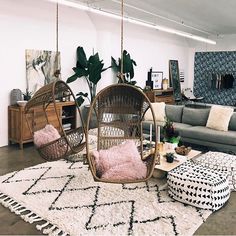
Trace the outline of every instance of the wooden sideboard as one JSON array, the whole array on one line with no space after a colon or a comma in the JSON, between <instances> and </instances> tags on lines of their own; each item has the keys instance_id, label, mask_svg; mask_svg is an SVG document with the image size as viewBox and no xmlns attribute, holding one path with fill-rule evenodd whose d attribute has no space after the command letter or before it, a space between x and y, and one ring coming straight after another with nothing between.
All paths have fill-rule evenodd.
<instances>
[{"instance_id":1,"label":"wooden sideboard","mask_svg":"<svg viewBox=\"0 0 236 236\"><path fill-rule=\"evenodd\" d=\"M173 93L173 89L171 88L166 89L168 90L153 90L147 91L145 92L147 96L150 100L152 102L165 102L167 104L173 104L175 103Z\"/></svg>"},{"instance_id":2,"label":"wooden sideboard","mask_svg":"<svg viewBox=\"0 0 236 236\"><path fill-rule=\"evenodd\" d=\"M45 127L45 115L42 109L36 108L32 109L28 117L28 121L29 125L27 123L26 118L24 112L24 106L13 105L8 107L8 136L9 144L14 143L19 143L21 149L23 149L23 144L28 143L33 141L33 138L30 129L34 130L38 130ZM76 126L76 107L74 102L59 102L56 104L56 108L59 115L60 120L62 124L71 124L71 129L74 129ZM51 123L60 133L61 131L59 122L57 118L53 104L50 104L47 108L47 114L50 125Z\"/></svg>"}]
</instances>

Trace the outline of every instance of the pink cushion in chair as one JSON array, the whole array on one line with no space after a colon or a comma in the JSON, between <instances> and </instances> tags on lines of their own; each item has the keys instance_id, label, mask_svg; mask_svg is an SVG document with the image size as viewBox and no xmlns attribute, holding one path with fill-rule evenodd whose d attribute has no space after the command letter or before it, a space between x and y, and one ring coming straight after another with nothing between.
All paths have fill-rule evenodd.
<instances>
[{"instance_id":1,"label":"pink cushion in chair","mask_svg":"<svg viewBox=\"0 0 236 236\"><path fill-rule=\"evenodd\" d=\"M51 125L46 125L45 128L42 129L35 132L34 135L34 142L37 147L41 147L43 145L51 142L60 138L61 137L57 129L55 128Z\"/></svg>"},{"instance_id":2,"label":"pink cushion in chair","mask_svg":"<svg viewBox=\"0 0 236 236\"><path fill-rule=\"evenodd\" d=\"M141 179L146 177L147 169L146 165L142 162L141 158L134 141L130 140L124 143L117 146L112 147L106 150L93 151L93 155L95 159L96 167L98 173L102 178L118 180L116 179Z\"/></svg>"}]
</instances>

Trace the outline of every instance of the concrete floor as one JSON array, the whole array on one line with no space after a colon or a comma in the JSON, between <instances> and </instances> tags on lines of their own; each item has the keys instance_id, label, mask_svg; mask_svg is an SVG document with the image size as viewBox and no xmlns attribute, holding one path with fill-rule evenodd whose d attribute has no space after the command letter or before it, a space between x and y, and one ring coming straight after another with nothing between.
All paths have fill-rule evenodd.
<instances>
[{"instance_id":1,"label":"concrete floor","mask_svg":"<svg viewBox=\"0 0 236 236\"><path fill-rule=\"evenodd\" d=\"M197 235L236 235L236 192L232 192L230 199L225 206L218 211L211 214L205 223L201 225L195 233ZM13 171L18 170L44 162L44 160L40 158L38 154L32 145L25 145L24 150L19 150L19 147L16 145L11 145L13 146L0 148L0 176ZM10 235L41 235L40 231L36 230L35 225L24 222L20 217L11 212L6 208L0 205L0 234Z\"/></svg>"}]
</instances>

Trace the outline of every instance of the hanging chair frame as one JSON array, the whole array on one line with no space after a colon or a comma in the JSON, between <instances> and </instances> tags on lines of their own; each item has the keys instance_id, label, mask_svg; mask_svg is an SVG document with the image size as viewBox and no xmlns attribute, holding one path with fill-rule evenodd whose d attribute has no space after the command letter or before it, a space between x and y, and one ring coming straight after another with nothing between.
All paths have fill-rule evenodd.
<instances>
[{"instance_id":1,"label":"hanging chair frame","mask_svg":"<svg viewBox=\"0 0 236 236\"><path fill-rule=\"evenodd\" d=\"M58 121L61 133L61 137L58 139L36 148L39 152L41 156L45 159L49 161L57 160L82 151L85 146L85 142L83 140L85 135L84 122L76 99L74 94L70 88L63 80L58 80L44 86L37 91L32 98L27 103L25 107L25 115L27 123L33 137L35 130L31 128L30 122L30 118L31 110L35 108L40 108L42 109L48 124L50 123L48 118L47 111L47 107L52 103L54 108L57 121ZM75 102L80 118L81 122L81 126L68 132L63 129L62 122L58 113L57 108L57 100L60 99L61 101L62 99L72 96Z\"/></svg>"},{"instance_id":2,"label":"hanging chair frame","mask_svg":"<svg viewBox=\"0 0 236 236\"><path fill-rule=\"evenodd\" d=\"M91 172L95 181L105 182L112 183L134 183L146 181L152 176L154 169L155 165L160 163L160 156L158 150L158 145L156 141L154 147L151 148L149 156L144 156L143 147L143 128L142 124L144 120L144 116L148 109L150 108L153 119L153 124L156 128L156 123L154 111L151 104L150 100L148 98L141 90L134 86L126 84L114 84L116 85L111 85L105 88L98 93L92 103L89 111L88 116L86 128L86 147L87 157ZM139 118L138 124L140 128L140 134L139 138L141 151L140 152L142 161L146 162L147 168L147 176L142 179L133 180L127 179L116 180L106 179L100 178L97 174L96 165L95 160L90 149L89 144L89 124L91 119L94 114L98 114L96 116L98 127L97 150L105 149L109 148L101 145L101 132L102 127L106 127L102 121L104 114L101 110L105 108L101 108L99 103L103 100L104 96L108 96L106 100L112 101L112 99L121 99L123 98L111 97L109 91L116 91L119 89L130 92L133 91L133 94L138 94L142 99L146 106L143 111L136 111L141 114ZM126 111L131 112L121 105L115 113L118 115L126 115ZM137 137L129 137L124 135L124 137L116 138L122 140L122 139L127 140L137 139ZM117 127L124 127L125 124L121 122L116 123ZM102 136L109 141L113 142L114 137L108 137ZM112 121L111 123L107 123L107 127L112 125ZM107 113L109 110L108 106L105 107ZM158 130L154 129L156 134L157 136L157 131ZM140 107L141 110L144 107Z\"/></svg>"}]
</instances>

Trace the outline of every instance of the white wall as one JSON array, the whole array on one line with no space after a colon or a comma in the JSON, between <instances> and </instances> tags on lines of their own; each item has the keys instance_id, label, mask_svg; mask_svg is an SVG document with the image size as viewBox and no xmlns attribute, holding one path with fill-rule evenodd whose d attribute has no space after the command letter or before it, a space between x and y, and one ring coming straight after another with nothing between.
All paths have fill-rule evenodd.
<instances>
[{"instance_id":1,"label":"white wall","mask_svg":"<svg viewBox=\"0 0 236 236\"><path fill-rule=\"evenodd\" d=\"M1 109L0 118L0 146L7 145L8 141L7 126L7 107L9 104L10 91L15 88L19 88L24 92L26 87L25 56L25 49L34 49L55 50L56 41L55 36L55 15L56 9L54 4L43 1L21 0L0 0L0 29L1 35L0 40L0 49L1 55L0 59L1 69L0 104ZM116 58L120 57L120 22L102 17L86 13L82 11L62 6L59 7L59 49L61 52L62 76L65 79L73 73L71 69L75 64L75 49L80 45L84 47L87 54L91 56L93 48L100 53L100 57L104 60L106 66L110 66L110 55ZM147 76L147 72L152 66L154 70L163 71L165 77L169 78L168 69L168 60L175 59L179 61L179 67L183 68L187 78L189 55L189 41L183 38L126 23L125 26L124 48L130 52L132 58L136 61L138 66L135 69L135 79L140 87L144 87ZM101 81L98 85L98 90L111 83L117 82L111 70L109 70L103 73L103 77ZM80 91L86 91L86 85L81 79L80 83L76 82L70 85L75 92Z\"/></svg>"},{"instance_id":2,"label":"white wall","mask_svg":"<svg viewBox=\"0 0 236 236\"><path fill-rule=\"evenodd\" d=\"M7 107L10 102L10 91L16 87L25 92L26 86L25 49L56 50L55 18L56 12L55 4L50 3L43 1L21 0L0 0L0 30L1 34L0 41L0 49L1 55L0 59L1 71L0 102L1 111L0 116L0 146L7 145L8 141L7 124ZM70 8L64 7L60 7L59 19L60 23L59 49L61 52L62 74L62 78L66 78L73 73L71 69L75 63L75 50L78 45L83 45L86 51L91 53L93 46L96 50L96 31L91 21L85 12ZM78 89L75 82L73 86L76 91Z\"/></svg>"}]
</instances>

